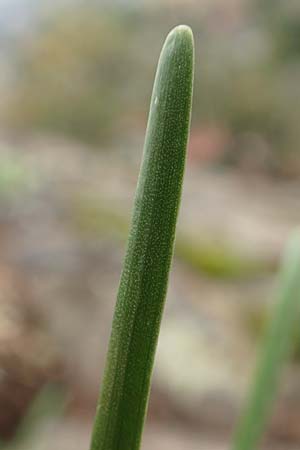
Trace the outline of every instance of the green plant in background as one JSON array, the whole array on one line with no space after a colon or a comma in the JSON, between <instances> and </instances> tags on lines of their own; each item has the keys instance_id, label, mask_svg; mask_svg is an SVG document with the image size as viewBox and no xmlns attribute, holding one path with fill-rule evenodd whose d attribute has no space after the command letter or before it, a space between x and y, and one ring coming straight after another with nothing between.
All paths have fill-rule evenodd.
<instances>
[{"instance_id":1,"label":"green plant in background","mask_svg":"<svg viewBox=\"0 0 300 450\"><path fill-rule=\"evenodd\" d=\"M137 187L131 228L118 295L102 388L92 436L91 450L137 450L140 445L141 437L147 406L154 357L167 287L169 270L172 257L176 223L180 200L190 120L193 78L194 56L193 36L191 30L185 26L178 26L170 32L163 47L159 61L153 89L142 164Z\"/></svg>"},{"instance_id":2,"label":"green plant in background","mask_svg":"<svg viewBox=\"0 0 300 450\"><path fill-rule=\"evenodd\" d=\"M12 196L19 192L31 187L33 181L31 175L22 164L21 162L16 159L12 158L4 157L0 156L0 197L7 197ZM0 152L1 154L2 149L1 147Z\"/></svg>"},{"instance_id":3,"label":"green plant in background","mask_svg":"<svg viewBox=\"0 0 300 450\"><path fill-rule=\"evenodd\" d=\"M12 94L5 108L4 121L7 127L15 131L23 132L27 130L72 137L83 142L94 145L100 143L103 147L103 140L111 137L117 121L128 113L128 91L122 87L128 86L128 80L132 75L132 49L131 32L126 27L120 14L103 13L103 9L91 5L80 5L76 2L78 6L73 5L48 15L40 17L38 29L25 39L16 55L18 63L14 71L16 76ZM106 39L109 33L110 39Z\"/></svg>"},{"instance_id":4,"label":"green plant in background","mask_svg":"<svg viewBox=\"0 0 300 450\"><path fill-rule=\"evenodd\" d=\"M24 444L27 448L31 448L33 443L41 428L51 420L56 421L63 416L65 407L65 396L61 389L54 384L49 383L43 387L34 400L19 426L12 441L8 443L0 441L0 450L15 450L24 449Z\"/></svg>"},{"instance_id":5,"label":"green plant in background","mask_svg":"<svg viewBox=\"0 0 300 450\"><path fill-rule=\"evenodd\" d=\"M280 281L278 297L278 301L274 312L274 316L268 325L257 366L254 381L247 405L238 426L234 441L233 450L256 450L269 416L277 388L281 368L292 346L293 341L295 337L295 326L299 316L300 294L300 233L298 232L291 238L286 250L280 275Z\"/></svg>"}]
</instances>

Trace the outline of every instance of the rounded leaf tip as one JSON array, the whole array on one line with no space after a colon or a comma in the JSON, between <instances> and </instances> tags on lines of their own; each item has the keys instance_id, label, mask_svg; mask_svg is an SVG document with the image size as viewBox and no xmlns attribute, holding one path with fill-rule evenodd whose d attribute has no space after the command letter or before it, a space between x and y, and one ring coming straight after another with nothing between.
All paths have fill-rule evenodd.
<instances>
[{"instance_id":1,"label":"rounded leaf tip","mask_svg":"<svg viewBox=\"0 0 300 450\"><path fill-rule=\"evenodd\" d=\"M193 41L193 34L192 30L189 26L185 25L181 24L183 25L178 25L173 28L169 33L168 37L179 35L184 36L192 41Z\"/></svg>"},{"instance_id":2,"label":"rounded leaf tip","mask_svg":"<svg viewBox=\"0 0 300 450\"><path fill-rule=\"evenodd\" d=\"M177 26L172 30L179 32L183 32L187 33L192 34L192 32L191 28L187 25L182 24Z\"/></svg>"}]
</instances>

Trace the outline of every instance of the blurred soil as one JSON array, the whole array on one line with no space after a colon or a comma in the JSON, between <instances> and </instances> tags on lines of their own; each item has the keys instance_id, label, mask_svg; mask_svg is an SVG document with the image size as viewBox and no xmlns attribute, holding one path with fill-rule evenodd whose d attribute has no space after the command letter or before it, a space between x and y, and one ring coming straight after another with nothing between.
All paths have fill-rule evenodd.
<instances>
[{"instance_id":1,"label":"blurred soil","mask_svg":"<svg viewBox=\"0 0 300 450\"><path fill-rule=\"evenodd\" d=\"M123 153L106 150L95 152L62 140L36 138L20 142L2 139L0 145L0 402L0 436L8 440L16 431L21 420L43 386L50 382L60 383L66 393L66 412L60 420L47 423L41 428L28 448L50 449L54 426L57 450L83 449L87 447L107 344L139 162L140 152ZM223 170L202 170L192 160L187 168L179 226L178 243L157 354L153 387L143 449L174 450L204 448L208 450L221 450L225 448L249 383L262 330L275 298L276 282L274 275L284 244L290 232L300 221L299 197L300 183L272 179ZM292 450L300 446L300 387L299 366L296 356L285 372L273 420L266 438L266 448Z\"/></svg>"}]
</instances>

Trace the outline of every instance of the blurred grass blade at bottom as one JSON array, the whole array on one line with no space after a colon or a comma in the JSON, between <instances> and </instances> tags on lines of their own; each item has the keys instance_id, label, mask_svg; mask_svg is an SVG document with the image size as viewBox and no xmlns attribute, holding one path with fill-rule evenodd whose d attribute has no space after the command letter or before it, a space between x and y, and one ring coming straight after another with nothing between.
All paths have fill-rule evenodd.
<instances>
[{"instance_id":1,"label":"blurred grass blade at bottom","mask_svg":"<svg viewBox=\"0 0 300 450\"><path fill-rule=\"evenodd\" d=\"M300 320L300 230L293 234L288 243L283 259L279 280L278 293L277 297L278 299L273 316L270 321L262 346L258 361L253 384L247 404L238 426L237 431L234 437L233 450L257 450L265 427L269 418L279 382L280 371L288 355L295 333L296 322Z\"/></svg>"},{"instance_id":2,"label":"blurred grass blade at bottom","mask_svg":"<svg viewBox=\"0 0 300 450\"><path fill-rule=\"evenodd\" d=\"M7 443L0 441L0 450L22 450L31 448L44 424L48 425L53 420L56 422L62 418L65 408L65 394L59 386L49 383L42 388L35 398L17 429L15 435L11 441Z\"/></svg>"}]
</instances>

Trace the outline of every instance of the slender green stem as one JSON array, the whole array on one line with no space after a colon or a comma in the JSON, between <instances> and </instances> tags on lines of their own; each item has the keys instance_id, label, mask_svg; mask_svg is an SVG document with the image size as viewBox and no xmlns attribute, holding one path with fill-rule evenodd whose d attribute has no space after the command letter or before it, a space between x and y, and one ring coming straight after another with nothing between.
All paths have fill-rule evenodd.
<instances>
[{"instance_id":1,"label":"slender green stem","mask_svg":"<svg viewBox=\"0 0 300 450\"><path fill-rule=\"evenodd\" d=\"M287 247L282 266L279 290L278 302L275 309L274 316L269 325L262 348L262 351L258 363L250 396L236 433L233 448L235 450L256 450L271 411L272 404L275 396L278 384L280 371L290 348L295 332L296 320L299 320L300 291L300 233L296 233L291 239Z\"/></svg>"},{"instance_id":2,"label":"slender green stem","mask_svg":"<svg viewBox=\"0 0 300 450\"><path fill-rule=\"evenodd\" d=\"M191 30L185 26L177 26L168 36L161 53L156 74L151 102L142 163L137 188L130 234L119 288L102 388L93 431L91 450L135 450L139 449L148 400L153 363L166 292L175 236L175 229L180 199L190 121L194 58L193 39Z\"/></svg>"}]
</instances>

